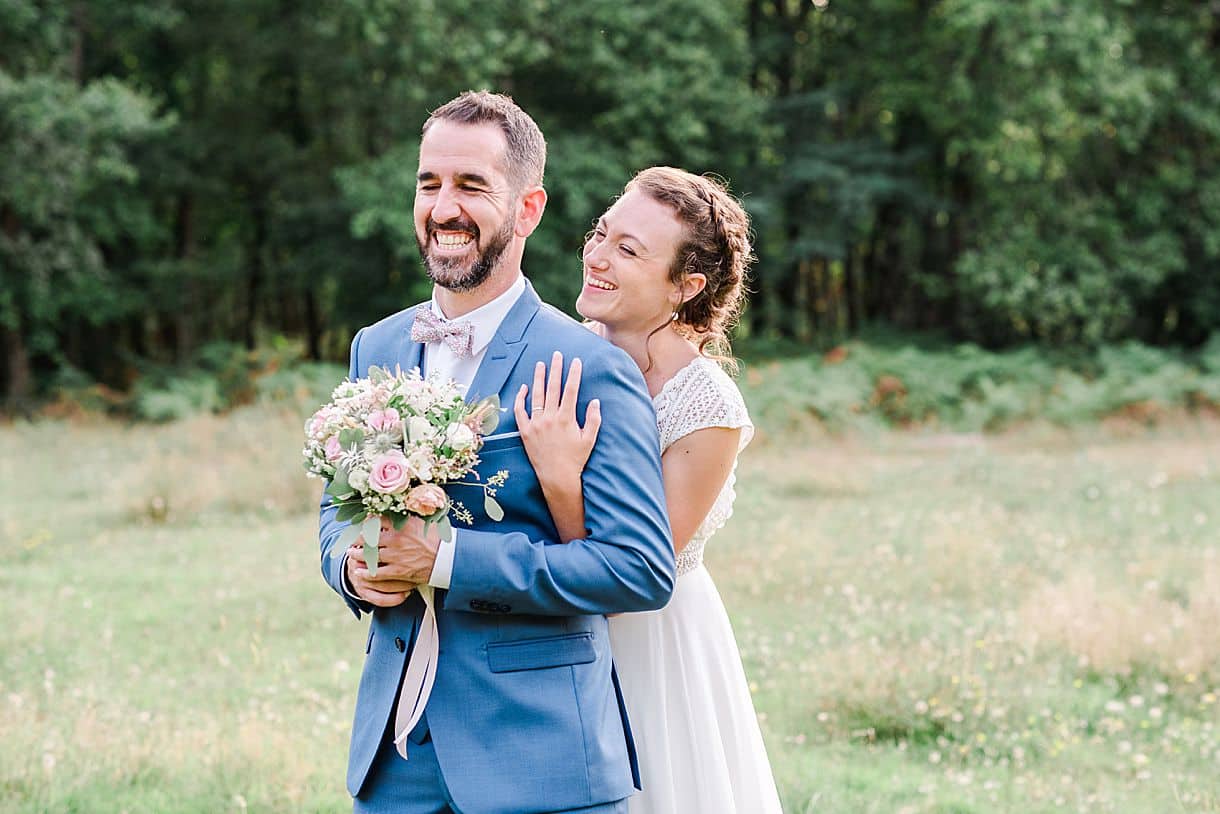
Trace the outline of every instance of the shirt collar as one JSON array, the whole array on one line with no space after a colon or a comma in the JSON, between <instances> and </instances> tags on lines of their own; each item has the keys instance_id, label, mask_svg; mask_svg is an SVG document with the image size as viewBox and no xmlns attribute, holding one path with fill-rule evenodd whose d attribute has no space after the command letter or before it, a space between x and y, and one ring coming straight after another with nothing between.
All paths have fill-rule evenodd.
<instances>
[{"instance_id":1,"label":"shirt collar","mask_svg":"<svg viewBox=\"0 0 1220 814\"><path fill-rule=\"evenodd\" d=\"M469 322L473 327L473 336L472 353L476 355L484 350L491 341L502 322L526 288L525 276L519 274L513 284L503 293L491 301L452 321L459 322ZM431 303L431 310L439 318L446 319L437 302L434 294Z\"/></svg>"}]
</instances>

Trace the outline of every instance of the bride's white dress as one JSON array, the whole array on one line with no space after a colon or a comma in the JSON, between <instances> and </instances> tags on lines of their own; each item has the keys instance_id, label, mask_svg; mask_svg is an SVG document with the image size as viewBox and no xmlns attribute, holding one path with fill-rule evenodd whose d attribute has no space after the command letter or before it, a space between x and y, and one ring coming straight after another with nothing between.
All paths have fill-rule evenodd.
<instances>
[{"instance_id":1,"label":"bride's white dress","mask_svg":"<svg viewBox=\"0 0 1220 814\"><path fill-rule=\"evenodd\" d=\"M609 619L612 646L638 752L643 790L629 798L629 814L781 814L780 804L736 642L721 597L702 561L705 543L730 518L736 477L731 474L710 512L677 559L677 579L672 599L663 610L616 616ZM754 432L740 391L716 362L700 356L668 381L654 399L662 451L687 434L708 427L742 428L739 453Z\"/></svg>"}]
</instances>

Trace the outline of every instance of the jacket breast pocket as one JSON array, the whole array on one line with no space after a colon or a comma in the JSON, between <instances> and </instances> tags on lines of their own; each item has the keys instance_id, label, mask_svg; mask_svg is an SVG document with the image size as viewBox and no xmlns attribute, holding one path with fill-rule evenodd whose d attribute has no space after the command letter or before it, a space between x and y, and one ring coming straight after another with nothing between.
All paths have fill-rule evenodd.
<instances>
[{"instance_id":1,"label":"jacket breast pocket","mask_svg":"<svg viewBox=\"0 0 1220 814\"><path fill-rule=\"evenodd\" d=\"M486 514L483 496L478 490L467 487L456 487L449 492L473 514L475 529L498 531L514 530L526 531L533 536L551 537L554 533L550 515L535 472L530 463L519 433L515 432L488 439L478 453L480 460L474 480L485 483L499 472L507 472L507 479L496 490L495 499L506 513L505 524L494 524Z\"/></svg>"},{"instance_id":2,"label":"jacket breast pocket","mask_svg":"<svg viewBox=\"0 0 1220 814\"><path fill-rule=\"evenodd\" d=\"M483 439L483 444L479 451L481 455L500 452L505 450L518 449L523 449L523 442L519 431L513 431L487 436Z\"/></svg>"},{"instance_id":3,"label":"jacket breast pocket","mask_svg":"<svg viewBox=\"0 0 1220 814\"><path fill-rule=\"evenodd\" d=\"M594 662L596 655L592 633L585 632L549 637L488 644L487 654L490 670L495 673L540 669L589 663Z\"/></svg>"}]
</instances>

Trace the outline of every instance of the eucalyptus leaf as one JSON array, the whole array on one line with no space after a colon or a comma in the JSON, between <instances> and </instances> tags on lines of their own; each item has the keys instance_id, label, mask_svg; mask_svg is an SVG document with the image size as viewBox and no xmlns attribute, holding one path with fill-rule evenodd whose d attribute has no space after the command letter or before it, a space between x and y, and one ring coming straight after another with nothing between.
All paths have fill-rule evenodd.
<instances>
[{"instance_id":1,"label":"eucalyptus leaf","mask_svg":"<svg viewBox=\"0 0 1220 814\"><path fill-rule=\"evenodd\" d=\"M452 541L453 537L453 529L447 512L437 522L437 528L441 539L445 541Z\"/></svg>"},{"instance_id":2,"label":"eucalyptus leaf","mask_svg":"<svg viewBox=\"0 0 1220 814\"><path fill-rule=\"evenodd\" d=\"M334 493L350 492L351 488L347 470L339 466L336 470L331 480L331 487L333 487Z\"/></svg>"},{"instance_id":3,"label":"eucalyptus leaf","mask_svg":"<svg viewBox=\"0 0 1220 814\"><path fill-rule=\"evenodd\" d=\"M379 561L379 550L376 545L371 545L366 541L364 547L364 557L368 571L370 576L375 577L377 572Z\"/></svg>"},{"instance_id":4,"label":"eucalyptus leaf","mask_svg":"<svg viewBox=\"0 0 1220 814\"><path fill-rule=\"evenodd\" d=\"M340 534L330 553L332 558L341 556L355 541L360 536L360 527L356 525L348 525Z\"/></svg>"},{"instance_id":5,"label":"eucalyptus leaf","mask_svg":"<svg viewBox=\"0 0 1220 814\"><path fill-rule=\"evenodd\" d=\"M484 506L485 513L494 521L501 521L504 517L504 511L498 502L491 495L485 495Z\"/></svg>"},{"instance_id":6,"label":"eucalyptus leaf","mask_svg":"<svg viewBox=\"0 0 1220 814\"><path fill-rule=\"evenodd\" d=\"M378 544L380 533L380 517L376 515L369 515L363 522L361 528L361 535L364 540L364 549L365 559L370 576L376 576L378 561Z\"/></svg>"},{"instance_id":7,"label":"eucalyptus leaf","mask_svg":"<svg viewBox=\"0 0 1220 814\"><path fill-rule=\"evenodd\" d=\"M339 432L339 439L340 445L346 449L352 446L361 444L365 437L365 433L360 428L345 428Z\"/></svg>"},{"instance_id":8,"label":"eucalyptus leaf","mask_svg":"<svg viewBox=\"0 0 1220 814\"><path fill-rule=\"evenodd\" d=\"M337 490L332 486L327 486L326 493L337 500L341 501L345 501L353 497L355 493L349 487Z\"/></svg>"},{"instance_id":9,"label":"eucalyptus leaf","mask_svg":"<svg viewBox=\"0 0 1220 814\"><path fill-rule=\"evenodd\" d=\"M341 504L336 515L336 520L340 522L345 522L352 521L358 515L362 514L363 510L363 503L357 502Z\"/></svg>"},{"instance_id":10,"label":"eucalyptus leaf","mask_svg":"<svg viewBox=\"0 0 1220 814\"><path fill-rule=\"evenodd\" d=\"M346 482L342 482L337 479L332 479L327 485L325 489L325 493L333 497L338 498L344 493L350 490L350 486Z\"/></svg>"}]
</instances>

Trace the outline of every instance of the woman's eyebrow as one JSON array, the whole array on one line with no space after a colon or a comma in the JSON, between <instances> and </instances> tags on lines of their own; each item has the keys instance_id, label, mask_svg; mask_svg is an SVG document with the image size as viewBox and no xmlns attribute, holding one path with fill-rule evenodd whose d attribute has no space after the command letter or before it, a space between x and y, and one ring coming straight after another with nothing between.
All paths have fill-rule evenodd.
<instances>
[{"instance_id":1,"label":"woman's eyebrow","mask_svg":"<svg viewBox=\"0 0 1220 814\"><path fill-rule=\"evenodd\" d=\"M647 244L636 236L630 233L621 233L619 238L632 240L638 244L644 251L648 251ZM598 219L598 224L607 231L609 230L609 225L604 216Z\"/></svg>"}]
</instances>

